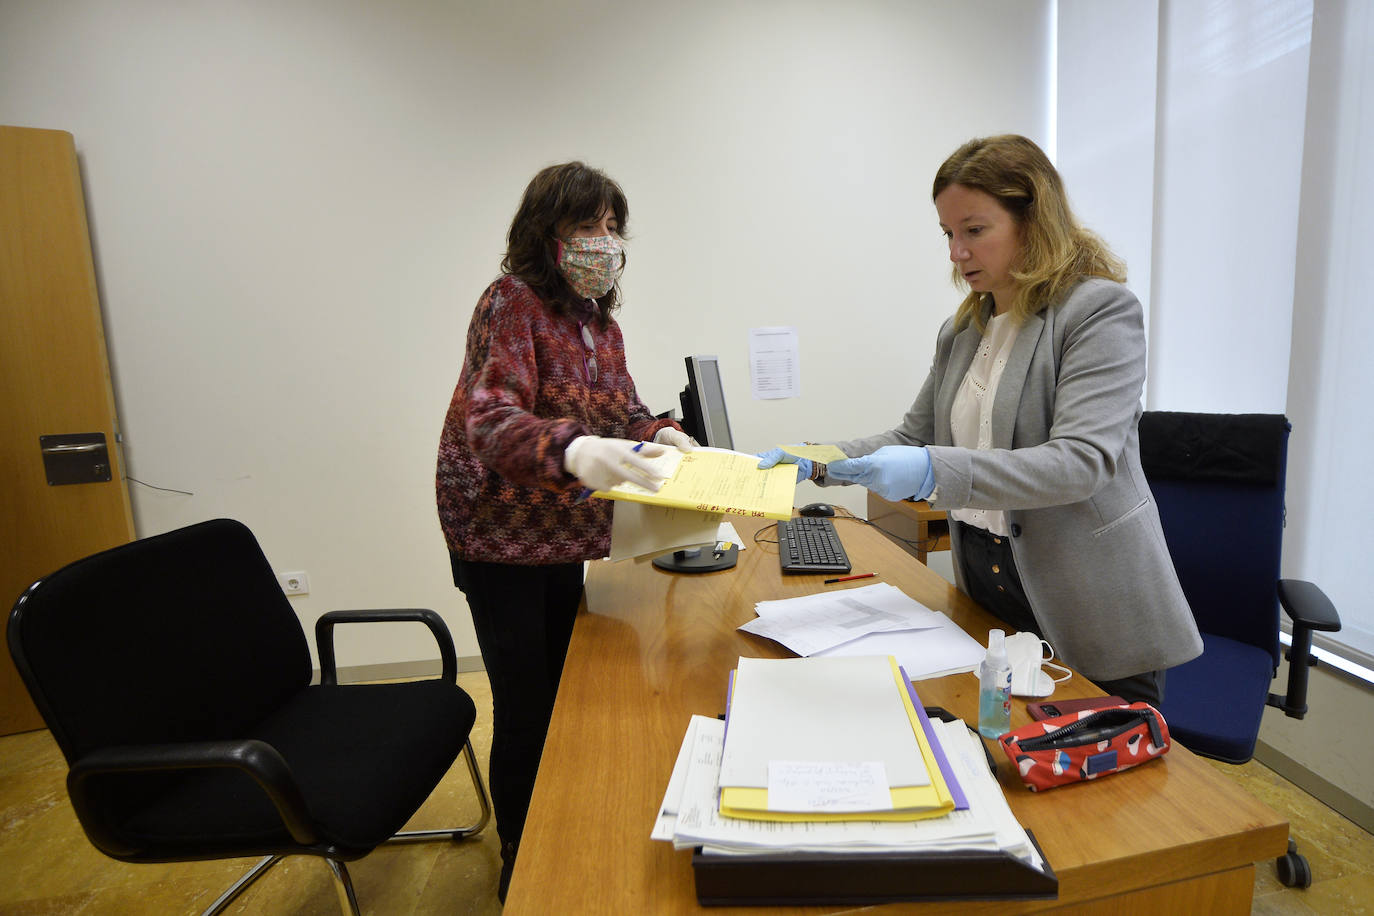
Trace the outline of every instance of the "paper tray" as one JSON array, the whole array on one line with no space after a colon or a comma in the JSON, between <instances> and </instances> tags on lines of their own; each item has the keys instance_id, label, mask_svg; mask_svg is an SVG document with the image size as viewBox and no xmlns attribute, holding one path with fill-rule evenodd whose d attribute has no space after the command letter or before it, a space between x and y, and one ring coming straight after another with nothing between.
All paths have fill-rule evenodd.
<instances>
[{"instance_id":1,"label":"paper tray","mask_svg":"<svg viewBox=\"0 0 1374 916\"><path fill-rule=\"evenodd\" d=\"M704 906L741 905L864 905L901 901L1024 898L1057 898L1058 880L1046 859L1044 873L1003 852L986 852L834 854L808 853L765 855L705 855L698 846L692 857L698 903ZM1029 831L1031 842L1040 848Z\"/></svg>"}]
</instances>

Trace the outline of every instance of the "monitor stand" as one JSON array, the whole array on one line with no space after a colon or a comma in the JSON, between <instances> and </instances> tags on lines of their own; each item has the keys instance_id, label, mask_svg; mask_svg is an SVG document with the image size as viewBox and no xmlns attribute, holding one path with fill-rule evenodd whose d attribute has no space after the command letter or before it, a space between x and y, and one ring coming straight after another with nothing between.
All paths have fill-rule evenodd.
<instances>
[{"instance_id":1,"label":"monitor stand","mask_svg":"<svg viewBox=\"0 0 1374 916\"><path fill-rule=\"evenodd\" d=\"M655 567L666 571L680 573L702 573L728 569L736 566L739 548L732 545L722 550L718 550L708 547L682 549L655 557L652 562Z\"/></svg>"}]
</instances>

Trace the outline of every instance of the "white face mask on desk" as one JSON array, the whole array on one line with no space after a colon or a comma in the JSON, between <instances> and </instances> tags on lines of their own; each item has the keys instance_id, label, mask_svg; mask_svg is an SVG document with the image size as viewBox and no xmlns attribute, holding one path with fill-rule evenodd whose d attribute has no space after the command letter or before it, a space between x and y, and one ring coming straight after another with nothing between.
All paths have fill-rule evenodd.
<instances>
[{"instance_id":1,"label":"white face mask on desk","mask_svg":"<svg viewBox=\"0 0 1374 916\"><path fill-rule=\"evenodd\" d=\"M1021 697L1046 697L1052 695L1056 684L1067 680L1073 675L1066 667L1049 662L1054 656L1054 651L1050 644L1031 632L1020 632L1006 637L1005 642L1006 653L1012 670L1011 694ZM1047 667L1062 673L1062 677L1053 677L1042 668Z\"/></svg>"}]
</instances>

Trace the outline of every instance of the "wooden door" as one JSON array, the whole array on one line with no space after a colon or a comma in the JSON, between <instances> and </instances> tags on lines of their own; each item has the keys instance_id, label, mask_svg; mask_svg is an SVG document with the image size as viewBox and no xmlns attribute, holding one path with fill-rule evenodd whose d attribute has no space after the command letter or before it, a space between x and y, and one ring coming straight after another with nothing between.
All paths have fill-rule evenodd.
<instances>
[{"instance_id":1,"label":"wooden door","mask_svg":"<svg viewBox=\"0 0 1374 916\"><path fill-rule=\"evenodd\" d=\"M61 131L0 126L0 339L0 555L0 607L6 614L29 583L73 560L132 539L134 532L118 440L114 401L90 245L81 180L72 135ZM107 450L105 481L50 485L40 437L72 434L104 434ZM43 725L6 650L0 656L0 735L37 728Z\"/></svg>"}]
</instances>

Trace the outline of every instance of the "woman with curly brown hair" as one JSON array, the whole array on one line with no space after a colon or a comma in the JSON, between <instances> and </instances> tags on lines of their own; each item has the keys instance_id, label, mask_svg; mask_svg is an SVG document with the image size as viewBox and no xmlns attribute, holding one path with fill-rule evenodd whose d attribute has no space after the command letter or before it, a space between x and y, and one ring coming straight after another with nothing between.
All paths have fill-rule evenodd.
<instances>
[{"instance_id":1,"label":"woman with curly brown hair","mask_svg":"<svg viewBox=\"0 0 1374 916\"><path fill-rule=\"evenodd\" d=\"M673 421L655 419L639 398L627 370L622 333L612 314L619 308L618 279L623 268L628 206L621 188L602 172L576 161L544 168L530 182L510 226L501 275L483 292L469 323L464 364L441 432L436 479L438 513L448 546L455 584L465 593L492 691L494 728L489 770L503 863L498 895L504 900L583 586L583 562L608 555L613 504L583 495L627 480L654 489L658 484L647 461L669 447L691 449L692 441Z\"/></svg>"}]
</instances>

